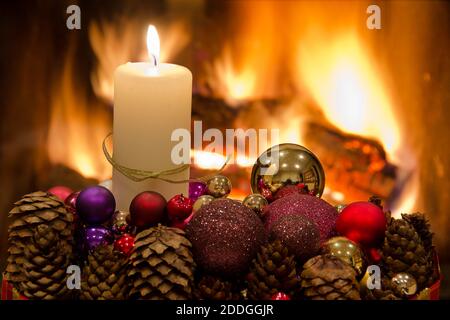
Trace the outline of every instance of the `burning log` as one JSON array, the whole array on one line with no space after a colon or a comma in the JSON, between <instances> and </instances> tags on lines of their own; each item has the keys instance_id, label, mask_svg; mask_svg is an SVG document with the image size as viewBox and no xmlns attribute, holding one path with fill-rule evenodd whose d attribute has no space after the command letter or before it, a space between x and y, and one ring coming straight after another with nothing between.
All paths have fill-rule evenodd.
<instances>
[{"instance_id":1,"label":"burning log","mask_svg":"<svg viewBox=\"0 0 450 320\"><path fill-rule=\"evenodd\" d=\"M337 128L325 122L321 116L308 117L301 129L305 146L312 150L320 159L325 169L328 190L332 191L330 195L325 195L330 201L338 203L346 203L359 200L365 200L374 194L384 200L388 200L393 193L396 181L396 174L397 168L389 162L383 147L380 143L374 140L355 135L344 133ZM280 100L267 100L245 101L236 106L231 106L224 100L197 95L193 97L193 119L203 121L204 128L217 128L223 131L238 124L250 127L255 124L259 114L267 114L274 117L286 109L286 104ZM297 114L294 116L301 117Z\"/></svg>"},{"instance_id":2,"label":"burning log","mask_svg":"<svg viewBox=\"0 0 450 320\"><path fill-rule=\"evenodd\" d=\"M371 195L376 195L384 200L388 199L394 189L396 178L396 167L388 162L384 149L377 141L359 136L343 133L337 129L314 123L310 123L305 131L304 139L308 142L308 147L312 149L321 160L326 173L327 185L331 190L339 191L344 194L346 202L368 199Z\"/></svg>"}]
</instances>

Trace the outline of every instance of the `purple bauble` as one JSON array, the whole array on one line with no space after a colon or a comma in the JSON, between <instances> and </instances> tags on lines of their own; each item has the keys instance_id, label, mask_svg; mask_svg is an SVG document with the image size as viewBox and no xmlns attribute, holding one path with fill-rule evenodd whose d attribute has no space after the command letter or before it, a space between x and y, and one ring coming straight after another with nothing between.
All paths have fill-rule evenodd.
<instances>
[{"instance_id":1,"label":"purple bauble","mask_svg":"<svg viewBox=\"0 0 450 320\"><path fill-rule=\"evenodd\" d=\"M189 198L195 201L201 196L205 194L206 194L206 190L207 186L205 183L199 181L189 182Z\"/></svg>"},{"instance_id":2,"label":"purple bauble","mask_svg":"<svg viewBox=\"0 0 450 320\"><path fill-rule=\"evenodd\" d=\"M100 186L93 186L85 189L81 191L77 198L76 203L76 210L81 219L87 224L101 224L107 221L111 218L115 211L116 203L113 194L107 188Z\"/></svg>"},{"instance_id":3,"label":"purple bauble","mask_svg":"<svg viewBox=\"0 0 450 320\"><path fill-rule=\"evenodd\" d=\"M112 243L113 239L112 232L108 229L102 226L89 226L84 229L83 236L83 241L87 250L91 250L95 249L98 245L106 245Z\"/></svg>"}]
</instances>

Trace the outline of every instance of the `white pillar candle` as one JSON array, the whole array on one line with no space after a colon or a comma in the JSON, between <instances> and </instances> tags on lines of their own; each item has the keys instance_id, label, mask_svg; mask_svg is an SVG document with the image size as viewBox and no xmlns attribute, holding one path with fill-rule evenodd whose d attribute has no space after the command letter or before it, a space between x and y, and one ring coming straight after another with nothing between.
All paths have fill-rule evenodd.
<instances>
[{"instance_id":1,"label":"white pillar candle","mask_svg":"<svg viewBox=\"0 0 450 320\"><path fill-rule=\"evenodd\" d=\"M192 74L187 68L175 64L158 63L159 55L159 40L155 29L150 25L147 38L147 44L152 62L127 63L118 67L115 73L114 88L113 159L120 165L135 169L151 171L158 171L172 169L178 166L171 159L171 153L173 146L178 142L171 142L172 131L179 128L190 130L191 118ZM151 179L141 182L134 182L117 171L113 169L113 190L119 210L128 210L132 199L139 193L145 191L155 191L161 193L167 200L179 193L188 194L188 183L176 184L166 182L156 179ZM189 169L180 173L164 177L174 180L184 180L189 178Z\"/></svg>"}]
</instances>

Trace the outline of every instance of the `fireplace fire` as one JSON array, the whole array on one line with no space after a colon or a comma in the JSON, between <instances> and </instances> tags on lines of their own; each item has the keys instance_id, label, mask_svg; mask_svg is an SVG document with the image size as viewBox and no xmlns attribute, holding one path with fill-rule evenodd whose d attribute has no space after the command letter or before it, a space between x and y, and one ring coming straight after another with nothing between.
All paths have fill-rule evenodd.
<instances>
[{"instance_id":1,"label":"fireplace fire","mask_svg":"<svg viewBox=\"0 0 450 320\"><path fill-rule=\"evenodd\" d=\"M11 171L0 179L3 189L12 184L19 184L2 196L0 207L6 212L12 200L36 188L47 188L59 181L74 188L111 179L111 167L102 154L101 142L112 129L113 94L113 74L116 67L128 61L146 60L145 33L149 23L155 24L161 35L161 61L182 63L190 68L194 76L193 120L202 120L204 129L217 128L223 132L228 128L280 129L279 143L297 143L313 150L324 165L327 183L323 197L335 205L379 196L395 216L403 212L425 211L429 216L444 260L450 244L450 239L446 233L450 225L450 200L446 191L449 186L448 171L450 156L448 149L448 91L450 64L448 57L448 4L437 2L382 2L382 30L369 30L366 26L368 2L300 1L195 1L178 10L175 0L166 0L158 4L112 1L105 13L101 2L79 1L84 16L82 29L78 31L62 30L63 18L39 27L37 32L15 31L15 40L2 54L7 62L18 52L17 60L24 62L17 70L5 64L8 76L2 80L4 110L2 148L2 172ZM232 198L242 199L250 193L250 171L256 159L237 153L235 162L224 170L233 182ZM227 154L193 149L190 153L194 163L191 172L192 177L208 174L224 165ZM65 0L58 4L36 5L37 17L29 16L29 26L64 11ZM6 9L11 16L19 16L22 5L16 4ZM1 19L1 28L13 29L12 22ZM22 123L19 118L34 117Z\"/></svg>"}]
</instances>

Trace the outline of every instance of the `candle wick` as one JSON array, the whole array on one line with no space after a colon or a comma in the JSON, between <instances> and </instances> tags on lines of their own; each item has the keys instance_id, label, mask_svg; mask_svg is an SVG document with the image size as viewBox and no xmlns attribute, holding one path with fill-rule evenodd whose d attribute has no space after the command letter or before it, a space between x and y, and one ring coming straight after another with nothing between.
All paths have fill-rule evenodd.
<instances>
[{"instance_id":1,"label":"candle wick","mask_svg":"<svg viewBox=\"0 0 450 320\"><path fill-rule=\"evenodd\" d=\"M151 55L153 59L153 67L157 67L158 65L158 60L156 55L155 54L151 54Z\"/></svg>"}]
</instances>

